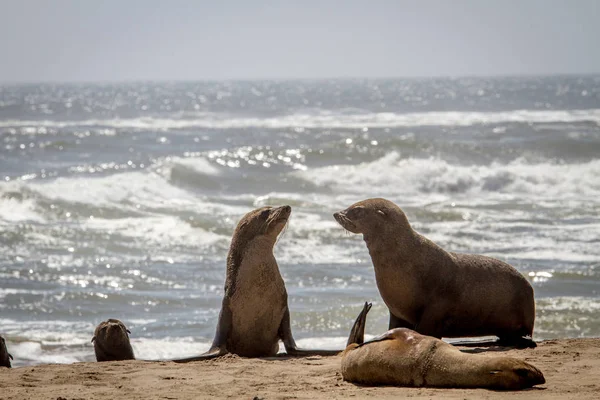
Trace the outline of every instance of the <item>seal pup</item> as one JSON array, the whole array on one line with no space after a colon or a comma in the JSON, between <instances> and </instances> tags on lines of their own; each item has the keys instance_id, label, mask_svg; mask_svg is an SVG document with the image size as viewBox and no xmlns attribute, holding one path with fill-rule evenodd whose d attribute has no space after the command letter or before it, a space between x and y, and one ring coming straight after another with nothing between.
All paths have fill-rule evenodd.
<instances>
[{"instance_id":1,"label":"seal pup","mask_svg":"<svg viewBox=\"0 0 600 400\"><path fill-rule=\"evenodd\" d=\"M377 286L390 314L389 329L401 327L412 329L422 334L437 337L468 337L494 335L500 339L495 343L520 347L536 347L532 338L535 315L534 295L532 286L516 269L504 262L485 256L448 252L412 229L404 212L392 202L384 199L377 198L362 201L354 204L345 210L335 213L334 217L341 226L352 233L362 234L374 266Z\"/></svg>"},{"instance_id":2,"label":"seal pup","mask_svg":"<svg viewBox=\"0 0 600 400\"><path fill-rule=\"evenodd\" d=\"M366 317L372 304L366 303L355 322L348 340L348 346L342 354L342 377L346 381L370 385L384 385L471 388L484 388L504 390L518 390L545 383L544 375L534 366L516 358L498 356L490 357L462 352L457 348L434 337L422 335L408 328L395 328L367 342L363 342Z\"/></svg>"},{"instance_id":3,"label":"seal pup","mask_svg":"<svg viewBox=\"0 0 600 400\"><path fill-rule=\"evenodd\" d=\"M129 336L130 332L120 320L114 319L109 319L102 322L96 327L92 341L94 344L95 355L98 362L109 361L134 360L135 358L133 350L130 343Z\"/></svg>"},{"instance_id":4,"label":"seal pup","mask_svg":"<svg viewBox=\"0 0 600 400\"><path fill-rule=\"evenodd\" d=\"M292 208L286 205L279 207L262 207L249 212L239 222L233 234L227 261L227 265L224 295L215 336L211 348L205 353L196 357L174 360L176 362L185 362L203 360L231 353L246 357L267 357L277 355L279 348L279 340L283 341L287 354L294 356L323 355L337 355L342 350L307 350L298 348L292 336L286 288L273 253L273 249L279 234L287 224Z\"/></svg>"},{"instance_id":5,"label":"seal pup","mask_svg":"<svg viewBox=\"0 0 600 400\"><path fill-rule=\"evenodd\" d=\"M0 367L4 367L11 368L11 361L13 357L8 351L6 345L5 340L1 335L0 337Z\"/></svg>"}]
</instances>

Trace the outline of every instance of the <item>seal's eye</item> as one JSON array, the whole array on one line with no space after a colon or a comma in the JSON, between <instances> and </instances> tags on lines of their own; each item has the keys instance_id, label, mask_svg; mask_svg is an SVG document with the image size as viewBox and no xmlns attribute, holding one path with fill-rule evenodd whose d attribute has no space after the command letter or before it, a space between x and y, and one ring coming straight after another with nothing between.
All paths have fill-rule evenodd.
<instances>
[{"instance_id":1,"label":"seal's eye","mask_svg":"<svg viewBox=\"0 0 600 400\"><path fill-rule=\"evenodd\" d=\"M262 211L260 215L260 217L261 219L266 220L269 216L270 212L271 211L267 209L267 210Z\"/></svg>"}]
</instances>

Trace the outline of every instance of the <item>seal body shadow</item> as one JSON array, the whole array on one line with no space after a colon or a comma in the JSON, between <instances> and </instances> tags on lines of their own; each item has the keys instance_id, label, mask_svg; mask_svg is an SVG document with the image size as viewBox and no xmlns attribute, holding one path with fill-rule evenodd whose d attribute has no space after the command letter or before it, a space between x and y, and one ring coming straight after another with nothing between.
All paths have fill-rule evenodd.
<instances>
[{"instance_id":1,"label":"seal body shadow","mask_svg":"<svg viewBox=\"0 0 600 400\"><path fill-rule=\"evenodd\" d=\"M349 344L342 354L342 376L346 381L369 385L385 385L429 387L482 388L502 390L519 390L546 383L542 372L532 365L513 357L493 357L464 353L455 347L436 338L423 335L406 328L395 328L367 342L363 342L364 327L370 306L366 302L363 310L356 320L349 338Z\"/></svg>"},{"instance_id":2,"label":"seal body shadow","mask_svg":"<svg viewBox=\"0 0 600 400\"><path fill-rule=\"evenodd\" d=\"M96 327L92 341L94 345L95 354L97 362L108 361L135 360L135 356L129 338L129 331L121 321L116 319L109 319L102 322Z\"/></svg>"},{"instance_id":3,"label":"seal body shadow","mask_svg":"<svg viewBox=\"0 0 600 400\"><path fill-rule=\"evenodd\" d=\"M311 355L335 355L340 351L299 349L292 336L286 289L273 253L273 249L279 234L287 224L291 211L290 205L280 207L263 207L247 213L239 222L234 232L228 256L224 296L214 340L210 349L202 355L173 361L178 362L185 362L203 360L231 353L246 357L266 357L276 355L279 349L279 340L283 341L287 353L294 356Z\"/></svg>"},{"instance_id":4,"label":"seal body shadow","mask_svg":"<svg viewBox=\"0 0 600 400\"><path fill-rule=\"evenodd\" d=\"M495 335L499 337L498 343L520 347L535 347L532 337L535 317L535 306L533 289L527 280L514 268L506 263L486 256L448 252L412 229L403 211L393 203L384 199L369 199L357 203L342 211L334 214L335 219L348 231L362 234L368 248L374 267L378 289L390 313L389 328L410 328L422 334L437 337L469 337Z\"/></svg>"},{"instance_id":5,"label":"seal body shadow","mask_svg":"<svg viewBox=\"0 0 600 400\"><path fill-rule=\"evenodd\" d=\"M11 361L13 357L8 351L6 345L5 339L1 336L0 337L0 367L4 367L11 368Z\"/></svg>"}]
</instances>

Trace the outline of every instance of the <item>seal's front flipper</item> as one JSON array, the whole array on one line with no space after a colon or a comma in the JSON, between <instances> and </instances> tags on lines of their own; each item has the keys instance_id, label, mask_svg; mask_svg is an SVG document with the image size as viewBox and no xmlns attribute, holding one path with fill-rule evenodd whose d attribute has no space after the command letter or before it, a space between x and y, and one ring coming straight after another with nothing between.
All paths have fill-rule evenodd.
<instances>
[{"instance_id":1,"label":"seal's front flipper","mask_svg":"<svg viewBox=\"0 0 600 400\"><path fill-rule=\"evenodd\" d=\"M364 334L366 322L366 317L372 306L372 303L365 302L364 306L354 323L352 328L347 342L347 346L355 343L361 345L364 341Z\"/></svg>"},{"instance_id":2,"label":"seal's front flipper","mask_svg":"<svg viewBox=\"0 0 600 400\"><path fill-rule=\"evenodd\" d=\"M230 334L232 329L232 312L229 305L229 300L226 295L223 300L215 336L211 348L208 353L212 352L216 349L221 349L226 352L226 345Z\"/></svg>"},{"instance_id":3,"label":"seal's front flipper","mask_svg":"<svg viewBox=\"0 0 600 400\"><path fill-rule=\"evenodd\" d=\"M188 362L206 360L218 357L228 353L226 346L229 335L231 331L232 321L232 315L227 298L226 296L223 300L222 307L219 317L216 333L211 348L205 353L198 356L181 359L171 360L178 363L184 363Z\"/></svg>"},{"instance_id":4,"label":"seal's front flipper","mask_svg":"<svg viewBox=\"0 0 600 400\"><path fill-rule=\"evenodd\" d=\"M291 356L312 356L316 355L325 356L331 356L339 354L342 350L311 350L298 348L292 334L290 320L289 309L286 307L279 329L279 337L283 342L287 354Z\"/></svg>"}]
</instances>

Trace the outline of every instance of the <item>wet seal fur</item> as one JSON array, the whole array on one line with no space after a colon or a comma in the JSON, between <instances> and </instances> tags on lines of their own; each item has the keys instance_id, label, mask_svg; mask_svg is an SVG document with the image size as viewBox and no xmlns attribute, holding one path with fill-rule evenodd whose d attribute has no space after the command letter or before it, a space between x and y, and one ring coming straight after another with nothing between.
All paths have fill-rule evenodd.
<instances>
[{"instance_id":1,"label":"wet seal fur","mask_svg":"<svg viewBox=\"0 0 600 400\"><path fill-rule=\"evenodd\" d=\"M279 340L283 341L287 354L294 356L323 355L336 355L342 351L322 350L304 350L298 348L292 335L286 288L273 253L273 248L280 233L287 224L292 208L287 205L279 207L263 207L247 213L239 222L234 232L228 256L224 295L215 337L210 349L200 356L176 360L174 362L187 362L208 359L230 353L245 357L264 357L275 356L279 349Z\"/></svg>"},{"instance_id":2,"label":"wet seal fur","mask_svg":"<svg viewBox=\"0 0 600 400\"><path fill-rule=\"evenodd\" d=\"M520 347L536 347L532 338L535 315L534 295L532 286L516 269L504 262L485 256L448 252L412 229L403 211L391 201L377 198L361 201L333 215L338 223L352 233L362 234L374 266L377 286L390 314L389 328L408 328L432 337L468 337L494 335L499 337L499 341L495 343Z\"/></svg>"},{"instance_id":3,"label":"wet seal fur","mask_svg":"<svg viewBox=\"0 0 600 400\"><path fill-rule=\"evenodd\" d=\"M102 322L96 327L92 341L94 344L95 355L98 362L109 361L134 360L135 358L133 350L130 343L129 336L130 331L126 327L120 320L114 319L110 319Z\"/></svg>"},{"instance_id":4,"label":"wet seal fur","mask_svg":"<svg viewBox=\"0 0 600 400\"><path fill-rule=\"evenodd\" d=\"M347 348L342 354L342 377L346 381L369 385L388 385L426 387L483 388L501 390L519 390L546 383L541 371L531 364L515 358L498 356L490 357L462 352L457 348L434 337L422 335L405 327L393 329L367 342L363 342L366 317L371 305L367 302L355 322L350 335Z\"/></svg>"},{"instance_id":5,"label":"wet seal fur","mask_svg":"<svg viewBox=\"0 0 600 400\"><path fill-rule=\"evenodd\" d=\"M0 367L4 367L11 368L11 361L13 357L8 351L6 345L5 339L1 336L0 337Z\"/></svg>"}]
</instances>

